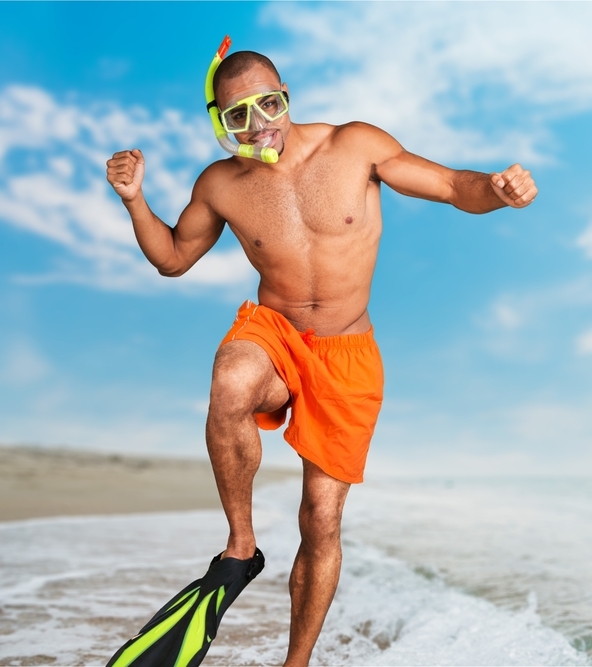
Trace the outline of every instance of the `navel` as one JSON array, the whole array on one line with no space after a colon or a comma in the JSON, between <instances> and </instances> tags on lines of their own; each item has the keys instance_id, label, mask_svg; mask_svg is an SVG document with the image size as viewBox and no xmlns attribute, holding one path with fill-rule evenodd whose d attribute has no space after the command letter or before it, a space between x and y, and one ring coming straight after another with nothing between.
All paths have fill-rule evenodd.
<instances>
[{"instance_id":1,"label":"navel","mask_svg":"<svg viewBox=\"0 0 592 667\"><path fill-rule=\"evenodd\" d=\"M257 239L256 238L255 242L254 242L257 247L261 247L263 245L261 240Z\"/></svg>"},{"instance_id":2,"label":"navel","mask_svg":"<svg viewBox=\"0 0 592 667\"><path fill-rule=\"evenodd\" d=\"M351 216L347 216L345 220L346 224L352 224L353 222L353 218Z\"/></svg>"}]
</instances>

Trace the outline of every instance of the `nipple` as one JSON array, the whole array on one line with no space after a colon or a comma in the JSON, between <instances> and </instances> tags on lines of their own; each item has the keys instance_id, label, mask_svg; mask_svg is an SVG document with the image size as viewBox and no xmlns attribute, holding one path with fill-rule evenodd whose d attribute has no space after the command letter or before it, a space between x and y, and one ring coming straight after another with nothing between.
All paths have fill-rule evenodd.
<instances>
[{"instance_id":1,"label":"nipple","mask_svg":"<svg viewBox=\"0 0 592 667\"><path fill-rule=\"evenodd\" d=\"M350 224L353 223L353 218L351 216L347 216L345 220L346 224Z\"/></svg>"},{"instance_id":2,"label":"nipple","mask_svg":"<svg viewBox=\"0 0 592 667\"><path fill-rule=\"evenodd\" d=\"M257 247L261 247L263 245L261 240L257 239L256 238L255 242L254 242Z\"/></svg>"}]
</instances>

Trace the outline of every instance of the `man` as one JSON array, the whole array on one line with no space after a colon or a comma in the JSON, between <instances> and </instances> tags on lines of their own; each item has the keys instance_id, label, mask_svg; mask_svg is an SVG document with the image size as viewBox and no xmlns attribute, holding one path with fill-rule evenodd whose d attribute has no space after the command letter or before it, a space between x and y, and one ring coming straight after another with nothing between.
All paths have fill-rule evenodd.
<instances>
[{"instance_id":1,"label":"man","mask_svg":"<svg viewBox=\"0 0 592 667\"><path fill-rule=\"evenodd\" d=\"M145 161L139 150L117 152L108 163L107 177L130 213L139 244L149 261L165 276L180 276L196 263L216 242L228 223L260 277L259 305L246 303L215 357L206 442L231 534L223 558L250 559L256 547L251 518L252 481L262 458L258 427L275 428L282 424L287 406L293 411L285 437L303 459L303 494L299 518L302 539L289 582L292 605L289 648L284 667L306 667L337 586L341 563L340 529L342 512L350 484L361 481L367 451L382 398L382 368L372 334L367 307L381 230L380 183L384 183L401 194L451 204L469 213L485 213L506 206L521 208L530 204L538 192L530 173L517 164L495 174L451 170L405 151L395 139L376 127L357 122L340 126L292 123L288 113L265 115L267 93L281 94L288 104L288 90L269 59L251 52L237 52L222 61L213 84L219 110L228 117L242 110L236 138L240 143L275 149L280 157L276 165L236 156L213 163L197 178L190 202L172 229L152 213L141 192Z\"/></svg>"}]
</instances>

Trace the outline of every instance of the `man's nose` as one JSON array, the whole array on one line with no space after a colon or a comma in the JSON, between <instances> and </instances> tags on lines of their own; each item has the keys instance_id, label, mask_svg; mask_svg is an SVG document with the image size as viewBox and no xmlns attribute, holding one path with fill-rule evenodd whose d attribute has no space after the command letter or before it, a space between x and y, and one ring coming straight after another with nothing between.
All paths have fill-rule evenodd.
<instances>
[{"instance_id":1,"label":"man's nose","mask_svg":"<svg viewBox=\"0 0 592 667\"><path fill-rule=\"evenodd\" d=\"M262 130L267 126L268 122L258 111L256 105L251 107L250 130Z\"/></svg>"}]
</instances>

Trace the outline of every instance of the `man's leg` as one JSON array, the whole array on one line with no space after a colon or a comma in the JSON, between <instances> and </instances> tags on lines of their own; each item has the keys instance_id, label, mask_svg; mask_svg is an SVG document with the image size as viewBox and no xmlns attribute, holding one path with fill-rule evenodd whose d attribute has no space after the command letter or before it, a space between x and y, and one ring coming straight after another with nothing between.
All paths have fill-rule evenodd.
<instances>
[{"instance_id":1,"label":"man's leg","mask_svg":"<svg viewBox=\"0 0 592 667\"><path fill-rule=\"evenodd\" d=\"M290 578L290 590L292 606L289 649L284 667L307 667L315 644L337 587L341 565L341 520L343 508L350 485L329 476L313 463L303 460L303 496L299 514L301 542Z\"/></svg>"},{"instance_id":2,"label":"man's leg","mask_svg":"<svg viewBox=\"0 0 592 667\"><path fill-rule=\"evenodd\" d=\"M230 527L229 541L224 555L244 559L252 557L256 546L252 523L252 496L253 480L261 459L261 444L257 426L253 416L255 412L272 412L281 408L289 399L289 393L285 384L278 375L268 355L263 348L251 341L230 341L219 349L214 364L210 405L206 427L206 442L222 504Z\"/></svg>"}]
</instances>

